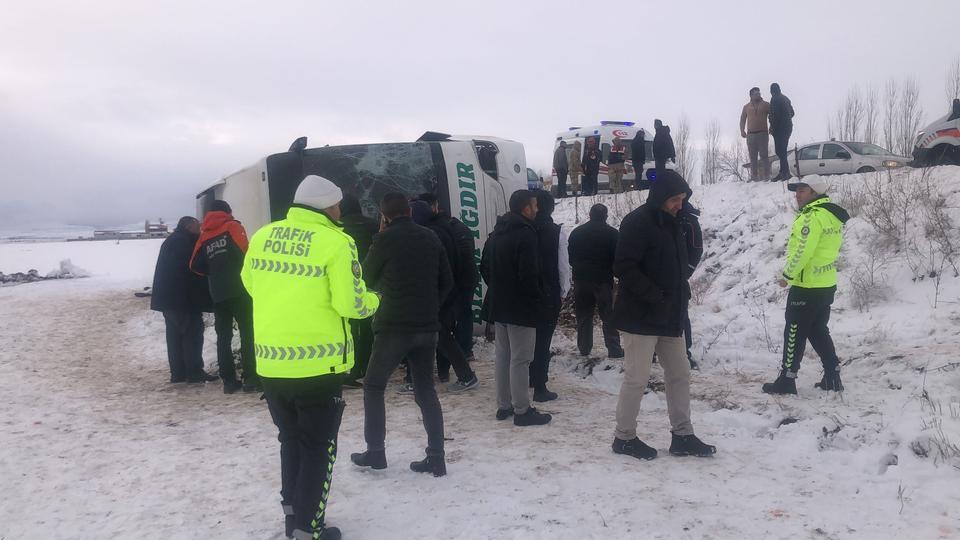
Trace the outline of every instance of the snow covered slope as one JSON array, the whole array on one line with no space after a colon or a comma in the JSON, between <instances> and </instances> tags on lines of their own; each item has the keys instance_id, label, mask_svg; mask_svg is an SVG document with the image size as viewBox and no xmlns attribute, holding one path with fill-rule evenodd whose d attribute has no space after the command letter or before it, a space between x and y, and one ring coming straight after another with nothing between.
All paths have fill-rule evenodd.
<instances>
[{"instance_id":1,"label":"snow covered slope","mask_svg":"<svg viewBox=\"0 0 960 540\"><path fill-rule=\"evenodd\" d=\"M328 516L351 539L458 538L462 539L761 538L952 538L960 536L960 373L959 369L960 280L942 256L957 234L960 168L939 168L924 178L919 170L893 176L853 176L831 179L845 186L839 200L856 215L847 228L840 288L832 328L844 365L844 395L823 394L811 387L820 377L819 362L811 351L800 374L800 397L772 398L758 388L777 374L784 293L775 283L792 214L792 196L779 184L714 185L695 194L707 233L707 257L695 277L694 351L703 369L693 374L693 421L698 434L720 451L714 459L670 458L665 399L656 389L644 399L639 435L663 456L645 463L611 453L620 364L600 358L580 362L570 328L561 328L554 341L555 359L550 385L562 397L539 408L555 415L550 426L522 429L493 419L492 345L483 343L477 349L480 389L457 396L440 390L446 425L449 476L434 480L408 471L407 462L421 458L426 439L413 399L388 390L388 470L357 471L345 456L364 448L362 393L349 390ZM0 538L242 538L282 538L277 435L264 405L255 395L223 396L220 385L167 385L163 319L132 293L150 282L159 241L0 245L0 271L51 270L67 257L94 277L0 288L0 379L6 384L0 406ZM637 193L605 198L617 218L641 201ZM882 203L916 189L926 202L918 206ZM208 327L205 355L208 370L215 370L214 333ZM557 216L572 224L576 216L572 201L561 201ZM592 201L580 200L582 217Z\"/></svg>"}]
</instances>

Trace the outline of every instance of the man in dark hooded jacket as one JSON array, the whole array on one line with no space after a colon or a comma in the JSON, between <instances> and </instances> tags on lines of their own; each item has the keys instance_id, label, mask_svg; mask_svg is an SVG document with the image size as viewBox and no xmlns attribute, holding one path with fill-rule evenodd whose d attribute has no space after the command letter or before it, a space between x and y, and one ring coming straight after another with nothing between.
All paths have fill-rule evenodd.
<instances>
[{"instance_id":1,"label":"man in dark hooded jacket","mask_svg":"<svg viewBox=\"0 0 960 540\"><path fill-rule=\"evenodd\" d=\"M794 112L790 99L782 93L778 83L772 83L770 87L771 95L769 110L770 133L774 139L775 152L779 159L780 165L780 173L770 181L781 181L790 179L791 175L787 156L789 139L792 133Z\"/></svg>"},{"instance_id":2,"label":"man in dark hooded jacket","mask_svg":"<svg viewBox=\"0 0 960 540\"><path fill-rule=\"evenodd\" d=\"M375 236L379 230L379 223L375 220L364 215L358 198L351 194L344 193L340 204L341 214L340 221L344 230L355 242L358 254L358 260L364 261ZM355 346L355 363L349 375L344 382L344 386L355 387L361 386L358 380L364 377L368 365L373 343L372 317L363 319L349 319L353 339Z\"/></svg>"},{"instance_id":3,"label":"man in dark hooded jacket","mask_svg":"<svg viewBox=\"0 0 960 540\"><path fill-rule=\"evenodd\" d=\"M655 127L655 135L653 145L653 149L657 179L661 177L666 169L666 163L668 160L675 161L676 157L676 153L669 126L664 125L661 120L656 119L654 123Z\"/></svg>"},{"instance_id":4,"label":"man in dark hooded jacket","mask_svg":"<svg viewBox=\"0 0 960 540\"><path fill-rule=\"evenodd\" d=\"M535 195L538 202L538 210L534 223L538 236L543 285L545 293L541 317L536 329L536 341L533 360L530 366L530 387L534 389L534 401L539 402L551 401L558 397L556 393L549 390L546 385L549 379L548 375L550 363L552 338L556 329L563 298L569 288L569 267L567 251L567 238L560 225L554 222L552 216L555 205L553 197L545 190L535 190Z\"/></svg>"},{"instance_id":5,"label":"man in dark hooded jacket","mask_svg":"<svg viewBox=\"0 0 960 540\"><path fill-rule=\"evenodd\" d=\"M224 393L231 394L242 388L246 392L258 391L260 385L255 366L252 299L244 287L240 275L248 245L248 239L242 224L233 217L231 208L227 202L216 199L205 216L190 264L191 270L207 277L214 308L218 364ZM237 381L232 348L233 325L235 319L238 326L241 345L240 352L243 375L242 385Z\"/></svg>"},{"instance_id":6,"label":"man in dark hooded jacket","mask_svg":"<svg viewBox=\"0 0 960 540\"><path fill-rule=\"evenodd\" d=\"M631 159L635 173L634 188L640 190L644 177L644 166L646 159L646 147L645 134L644 130L639 129L630 143Z\"/></svg>"},{"instance_id":7,"label":"man in dark hooded jacket","mask_svg":"<svg viewBox=\"0 0 960 540\"><path fill-rule=\"evenodd\" d=\"M151 309L163 313L166 329L167 349L171 383L186 382L204 382L218 378L204 372L202 353L204 335L203 312L213 310L205 279L190 270L189 265L191 255L200 231L200 224L196 218L185 216L180 219L175 230L162 244L158 255L151 293Z\"/></svg>"},{"instance_id":8,"label":"man in dark hooded jacket","mask_svg":"<svg viewBox=\"0 0 960 540\"><path fill-rule=\"evenodd\" d=\"M539 209L535 195L530 190L518 190L511 195L509 203L510 211L499 219L484 247L481 262L481 273L489 288L486 300L489 320L495 322L496 342L495 374L498 406L496 418L501 421L513 416L515 426L543 425L551 421L551 415L540 413L530 405L529 386L529 366L533 359L536 342L536 329L541 320L545 294L543 286L538 234L533 222Z\"/></svg>"},{"instance_id":9,"label":"man in dark hooded jacket","mask_svg":"<svg viewBox=\"0 0 960 540\"><path fill-rule=\"evenodd\" d=\"M690 367L686 357L683 333L689 293L688 279L690 274L684 231L677 217L689 190L683 178L674 171L667 171L653 183L646 203L629 214L622 220L613 273L619 278L619 288L614 307L614 323L622 333L625 351L623 381L618 400L613 452L643 459L653 459L658 453L637 438L637 421L642 397L647 386L654 352L658 354L663 369L666 399L672 434L670 453L679 456L692 455L706 457L715 454L716 448L696 438L690 418Z\"/></svg>"},{"instance_id":10,"label":"man in dark hooded jacket","mask_svg":"<svg viewBox=\"0 0 960 540\"><path fill-rule=\"evenodd\" d=\"M574 286L574 303L577 322L577 342L579 351L582 356L589 356L593 349L594 315L595 310L599 313L605 345L610 358L623 358L624 354L621 346L619 333L612 324L613 294L614 277L613 267L618 239L618 230L607 224L608 209L605 205L597 203L590 209L588 222L578 227L571 232L569 240L569 260L572 267Z\"/></svg>"},{"instance_id":11,"label":"man in dark hooded jacket","mask_svg":"<svg viewBox=\"0 0 960 540\"><path fill-rule=\"evenodd\" d=\"M686 242L688 265L690 276L696 270L703 256L703 236L699 221L700 211L689 201L693 191L688 189L687 198L683 201L683 205L678 215L678 219L683 229ZM691 350L692 346L692 328L688 310L685 317L684 335L687 355L691 369L699 369L698 363L693 358Z\"/></svg>"},{"instance_id":12,"label":"man in dark hooded jacket","mask_svg":"<svg viewBox=\"0 0 960 540\"><path fill-rule=\"evenodd\" d=\"M588 137L586 140L586 147L584 150L581 165L583 176L581 194L585 196L596 195L598 190L598 178L601 160L602 160L602 152L598 146L598 141L596 137Z\"/></svg>"}]
</instances>

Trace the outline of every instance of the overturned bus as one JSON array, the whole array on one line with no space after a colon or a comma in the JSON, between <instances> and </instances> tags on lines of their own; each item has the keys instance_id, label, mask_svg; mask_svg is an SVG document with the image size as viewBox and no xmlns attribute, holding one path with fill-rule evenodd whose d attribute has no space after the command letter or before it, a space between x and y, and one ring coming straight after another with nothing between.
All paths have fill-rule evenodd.
<instances>
[{"instance_id":1,"label":"overturned bus","mask_svg":"<svg viewBox=\"0 0 960 540\"><path fill-rule=\"evenodd\" d=\"M274 221L284 219L300 183L307 175L323 176L359 199L364 214L379 220L378 202L388 192L400 192L412 198L424 193L432 193L438 197L441 207L468 226L473 233L475 244L475 260L479 263L480 251L498 216L508 211L508 199L516 190L527 188L527 172L524 149L521 143L493 137L452 136L428 131L415 142L364 144L307 148L306 137L296 140L289 151L266 156L253 165L224 177L197 195L197 215L202 218L214 200L221 199L229 203L235 217L243 223L249 234ZM478 323L483 291L482 283L474 293L474 318Z\"/></svg>"}]
</instances>

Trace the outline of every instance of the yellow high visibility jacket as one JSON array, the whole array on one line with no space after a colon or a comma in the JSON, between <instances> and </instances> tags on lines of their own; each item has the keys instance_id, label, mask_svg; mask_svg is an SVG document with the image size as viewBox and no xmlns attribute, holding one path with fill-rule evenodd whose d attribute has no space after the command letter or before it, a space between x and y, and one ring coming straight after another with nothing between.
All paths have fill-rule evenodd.
<instances>
[{"instance_id":1,"label":"yellow high visibility jacket","mask_svg":"<svg viewBox=\"0 0 960 540\"><path fill-rule=\"evenodd\" d=\"M833 203L825 196L821 196L807 204L802 208L793 225L787 248L787 262L783 272L784 279L792 286L804 288L826 288L836 286L837 282L836 262L842 243L842 232L844 223L849 219L849 215L844 209Z\"/></svg>"},{"instance_id":2,"label":"yellow high visibility jacket","mask_svg":"<svg viewBox=\"0 0 960 540\"><path fill-rule=\"evenodd\" d=\"M241 274L242 281L253 300L254 331L257 374L265 377L282 378L301 378L348 372L354 364L354 347L348 320L370 317L379 307L379 297L365 288L354 241L324 214L294 206L288 212L286 219L264 226L251 238Z\"/></svg>"}]
</instances>

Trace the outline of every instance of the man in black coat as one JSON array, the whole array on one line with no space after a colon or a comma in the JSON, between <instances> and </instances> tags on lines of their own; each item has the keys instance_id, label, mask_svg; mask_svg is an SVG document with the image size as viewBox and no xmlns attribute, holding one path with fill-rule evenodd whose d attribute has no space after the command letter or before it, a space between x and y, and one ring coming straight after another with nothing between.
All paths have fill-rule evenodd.
<instances>
[{"instance_id":1,"label":"man in black coat","mask_svg":"<svg viewBox=\"0 0 960 540\"><path fill-rule=\"evenodd\" d=\"M566 186L569 168L568 163L567 147L565 141L561 141L554 153L553 162L553 168L557 176L558 180L557 197L562 198L567 197L567 193Z\"/></svg>"},{"instance_id":2,"label":"man in black coat","mask_svg":"<svg viewBox=\"0 0 960 540\"><path fill-rule=\"evenodd\" d=\"M622 220L613 273L619 278L618 294L614 307L614 323L623 334L625 351L623 380L618 401L613 452L643 459L654 459L657 451L637 439L637 419L642 398L647 386L654 352L658 354L663 369L666 398L672 433L671 454L680 456L693 455L703 457L714 455L715 448L702 442L695 436L690 417L690 367L686 357L683 330L689 296L688 280L690 273L684 231L677 217L689 189L683 178L674 171L667 171L653 183L646 203L629 214Z\"/></svg>"},{"instance_id":3,"label":"man in black coat","mask_svg":"<svg viewBox=\"0 0 960 540\"><path fill-rule=\"evenodd\" d=\"M555 199L545 190L535 190L535 195L538 202L538 209L534 224L537 231L544 293L541 318L536 328L536 341L533 361L530 365L530 387L534 389L533 401L544 402L557 399L558 395L547 388L551 354L551 343L557 324L563 299L569 288L569 267L567 251L567 238L560 225L553 221L552 216L555 206Z\"/></svg>"},{"instance_id":4,"label":"man in black coat","mask_svg":"<svg viewBox=\"0 0 960 540\"><path fill-rule=\"evenodd\" d=\"M653 145L653 149L657 179L661 177L666 169L666 161L675 161L676 157L676 153L669 126L664 125L661 120L656 119L654 123L655 129L655 135Z\"/></svg>"},{"instance_id":5,"label":"man in black coat","mask_svg":"<svg viewBox=\"0 0 960 540\"><path fill-rule=\"evenodd\" d=\"M416 402L420 409L428 441L425 460L410 463L411 470L441 476L446 474L444 453L443 420L441 406L434 387L433 370L438 336L440 304L453 288L452 276L441 242L433 232L412 222L408 199L402 194L393 192L384 196L380 208L385 224L384 230L377 235L362 265L365 283L383 297L373 322L374 336L373 350L364 382L364 431L368 451L351 455L351 460L360 467L386 468L385 445L385 414L384 393L388 380L402 359L406 358L411 369Z\"/></svg>"},{"instance_id":6,"label":"man in black coat","mask_svg":"<svg viewBox=\"0 0 960 540\"><path fill-rule=\"evenodd\" d=\"M608 210L604 204L595 204L590 210L588 222L578 227L570 234L569 245L569 260L573 270L574 290L574 305L577 321L577 339L578 349L581 355L587 356L591 353L593 345L593 329L594 311L598 310L601 321L605 345L610 358L623 358L624 354L620 344L620 335L612 323L614 274L613 267L619 233L616 229L607 224Z\"/></svg>"},{"instance_id":7,"label":"man in black coat","mask_svg":"<svg viewBox=\"0 0 960 540\"><path fill-rule=\"evenodd\" d=\"M458 313L455 334L457 341L468 361L473 361L474 300L480 280L477 257L479 253L476 247L473 231L460 220L451 216L440 208L438 199L435 194L426 193L419 195L418 199L427 203L436 217L431 218L437 223L447 228L454 241L456 249L455 264L451 266L455 284L455 290L458 295Z\"/></svg>"},{"instance_id":8,"label":"man in black coat","mask_svg":"<svg viewBox=\"0 0 960 540\"><path fill-rule=\"evenodd\" d=\"M602 152L598 146L598 138L589 136L586 140L586 148L584 149L581 166L583 176L581 194L585 196L596 195L598 191L598 179L600 164L602 157Z\"/></svg>"},{"instance_id":9,"label":"man in black coat","mask_svg":"<svg viewBox=\"0 0 960 540\"><path fill-rule=\"evenodd\" d=\"M791 179L791 174L787 157L789 140L792 133L794 112L790 99L783 94L778 83L772 83L770 87L771 95L769 111L770 133L774 137L775 152L779 159L780 165L780 173L770 181L781 181Z\"/></svg>"},{"instance_id":10,"label":"man in black coat","mask_svg":"<svg viewBox=\"0 0 960 540\"><path fill-rule=\"evenodd\" d=\"M530 190L518 190L511 195L509 203L510 211L499 219L484 247L481 263L481 273L489 288L486 300L489 320L495 322L496 344L495 373L498 407L496 418L502 421L514 415L514 424L518 426L543 425L551 420L551 415L540 413L530 405L529 386L529 367L533 359L536 342L536 329L542 318L542 307L545 301L537 230L534 223L538 210L537 199Z\"/></svg>"},{"instance_id":11,"label":"man in black coat","mask_svg":"<svg viewBox=\"0 0 960 540\"><path fill-rule=\"evenodd\" d=\"M645 133L643 129L639 129L630 143L631 159L635 173L634 188L639 190L644 179L644 169L646 157Z\"/></svg>"},{"instance_id":12,"label":"man in black coat","mask_svg":"<svg viewBox=\"0 0 960 540\"><path fill-rule=\"evenodd\" d=\"M212 304L205 279L191 271L189 267L190 258L200 231L200 222L195 218L186 215L180 219L174 231L162 244L158 255L151 293L151 309L163 313L166 329L167 349L171 383L188 382L198 383L217 379L203 370L202 350L204 336L203 311L212 311Z\"/></svg>"},{"instance_id":13,"label":"man in black coat","mask_svg":"<svg viewBox=\"0 0 960 540\"><path fill-rule=\"evenodd\" d=\"M459 294L457 290L457 273L455 269L462 263L458 258L455 240L449 226L449 221L434 213L429 205L421 199L410 202L412 217L415 223L433 231L440 241L446 258L452 270L454 286L446 297L441 299L439 316L440 326L438 337L437 364L438 377L441 382L448 382L451 364L457 376L457 381L447 387L449 392L458 393L475 388L479 385L479 381L471 368L454 335L459 307Z\"/></svg>"},{"instance_id":14,"label":"man in black coat","mask_svg":"<svg viewBox=\"0 0 960 540\"><path fill-rule=\"evenodd\" d=\"M345 193L340 203L341 214L340 221L344 230L356 243L359 261L364 260L373 242L373 238L379 231L379 223L375 220L364 215L358 198L354 195ZM357 387L361 386L358 380L364 377L372 349L373 335L371 318L364 319L349 319L355 348L355 363L349 375L344 382L344 386Z\"/></svg>"},{"instance_id":15,"label":"man in black coat","mask_svg":"<svg viewBox=\"0 0 960 540\"><path fill-rule=\"evenodd\" d=\"M700 263L704 251L702 230L699 223L700 210L690 203L690 199L693 190L688 190L687 196L678 215L678 220L683 228L686 244L689 272L691 276ZM699 369L698 363L693 359L691 350L692 346L692 328L688 309L685 318L685 324L684 333L687 356L691 369Z\"/></svg>"}]
</instances>

